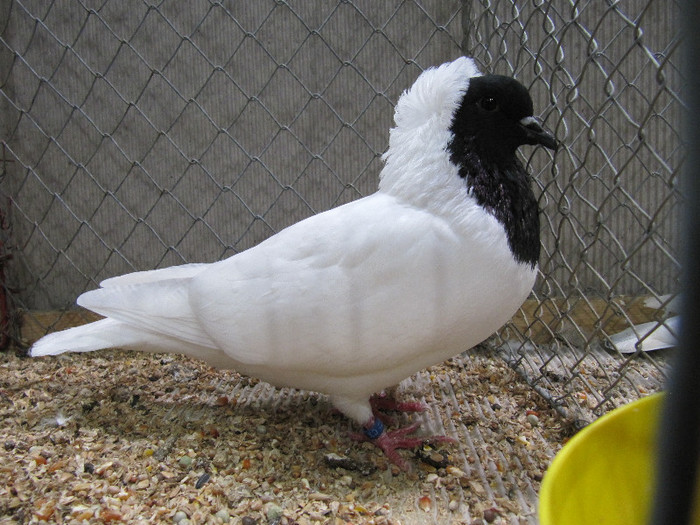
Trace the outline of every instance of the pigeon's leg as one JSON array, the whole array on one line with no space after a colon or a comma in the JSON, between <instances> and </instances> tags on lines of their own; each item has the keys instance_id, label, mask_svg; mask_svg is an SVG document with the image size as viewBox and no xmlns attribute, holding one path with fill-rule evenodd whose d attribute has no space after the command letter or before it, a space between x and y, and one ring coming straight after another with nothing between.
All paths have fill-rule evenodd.
<instances>
[{"instance_id":1,"label":"pigeon's leg","mask_svg":"<svg viewBox=\"0 0 700 525\"><path fill-rule=\"evenodd\" d=\"M392 395L382 392L383 393L375 394L369 398L370 404L376 417L378 411L385 410L403 412L423 412L428 408L424 403L418 402L401 402L395 399Z\"/></svg>"},{"instance_id":2,"label":"pigeon's leg","mask_svg":"<svg viewBox=\"0 0 700 525\"><path fill-rule=\"evenodd\" d=\"M409 413L422 412L427 409L427 405L421 402L400 402L392 395L385 392L372 395L369 400L369 404L372 412L375 418L379 418L386 425L397 425L397 419L384 413L384 411L390 411L402 413ZM339 408L333 408L339 413L343 413Z\"/></svg>"},{"instance_id":3,"label":"pigeon's leg","mask_svg":"<svg viewBox=\"0 0 700 525\"><path fill-rule=\"evenodd\" d=\"M385 392L381 392L370 397L369 401L374 417L379 419L386 425L393 426L399 423L397 419L385 413L384 411L389 411L402 413L413 412L423 412L428 408L423 402L400 402L392 395Z\"/></svg>"},{"instance_id":4,"label":"pigeon's leg","mask_svg":"<svg viewBox=\"0 0 700 525\"><path fill-rule=\"evenodd\" d=\"M390 431L386 430L381 420L375 417L364 427L362 435L356 435L355 438L361 441L371 441L382 450L389 460L403 470L406 471L410 469L410 464L399 455L397 449L410 449L419 447L425 442L454 442L454 439L444 436L414 437L409 436L418 429L421 424L415 423L406 427Z\"/></svg>"}]
</instances>

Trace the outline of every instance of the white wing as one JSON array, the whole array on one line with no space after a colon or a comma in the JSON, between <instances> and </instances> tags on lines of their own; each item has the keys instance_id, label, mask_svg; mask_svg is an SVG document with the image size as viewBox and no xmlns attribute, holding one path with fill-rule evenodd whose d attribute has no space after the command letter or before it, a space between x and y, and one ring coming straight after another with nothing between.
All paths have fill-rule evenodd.
<instances>
[{"instance_id":1,"label":"white wing","mask_svg":"<svg viewBox=\"0 0 700 525\"><path fill-rule=\"evenodd\" d=\"M184 279L192 277L207 268L209 265L205 263L190 263L161 269L135 272L128 274L112 277L105 280L100 283L101 288L138 284L148 283L173 279Z\"/></svg>"},{"instance_id":2,"label":"white wing","mask_svg":"<svg viewBox=\"0 0 700 525\"><path fill-rule=\"evenodd\" d=\"M269 382L322 391L331 380L336 390L340 378L355 378L382 388L397 382L420 369L450 357L485 339L512 316L532 288L535 272L513 261L501 225L480 208L474 212L482 214L483 226L471 236L457 235L448 221L379 193L300 222L252 249L208 268L191 279L190 300L199 321L212 340L238 363L246 365L242 370Z\"/></svg>"}]
</instances>

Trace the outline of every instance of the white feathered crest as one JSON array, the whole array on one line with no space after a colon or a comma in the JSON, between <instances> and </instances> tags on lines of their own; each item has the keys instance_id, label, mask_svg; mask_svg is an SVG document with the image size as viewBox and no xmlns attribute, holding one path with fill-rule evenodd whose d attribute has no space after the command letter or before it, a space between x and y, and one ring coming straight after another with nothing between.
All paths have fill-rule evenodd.
<instances>
[{"instance_id":1,"label":"white feathered crest","mask_svg":"<svg viewBox=\"0 0 700 525\"><path fill-rule=\"evenodd\" d=\"M469 79L480 74L472 58L462 57L455 61L427 69L420 75L411 88L403 93L395 108L395 127L390 130L389 148L382 158L386 163L380 175L379 189L416 205L430 208L433 213L442 214L432 207L436 202L453 209L455 202L463 201L466 190L457 175L458 168L451 163L446 148L452 136L450 129L453 117L469 85Z\"/></svg>"},{"instance_id":2,"label":"white feathered crest","mask_svg":"<svg viewBox=\"0 0 700 525\"><path fill-rule=\"evenodd\" d=\"M428 126L443 129L449 128L454 113L468 87L470 78L480 74L472 58L463 57L440 66L427 69L421 74L410 89L404 91L395 108L395 118L396 128L391 130L392 137L395 133L411 130L420 126Z\"/></svg>"}]
</instances>

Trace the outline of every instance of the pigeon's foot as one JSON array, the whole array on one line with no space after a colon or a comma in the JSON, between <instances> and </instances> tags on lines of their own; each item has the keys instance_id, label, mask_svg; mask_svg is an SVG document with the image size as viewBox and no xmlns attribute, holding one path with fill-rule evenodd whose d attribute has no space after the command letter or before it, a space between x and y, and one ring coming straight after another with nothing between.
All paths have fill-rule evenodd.
<instances>
[{"instance_id":1,"label":"pigeon's foot","mask_svg":"<svg viewBox=\"0 0 700 525\"><path fill-rule=\"evenodd\" d=\"M375 418L371 423L370 427L364 429L363 434L356 434L352 436L359 441L371 441L382 450L389 460L403 470L406 471L410 470L410 463L400 456L397 450L402 449L413 449L419 447L425 442L429 442L433 443L438 442L453 443L455 440L446 436L425 436L419 437L411 435L420 427L420 423L415 423L403 428L389 431L385 430L384 425L380 418Z\"/></svg>"},{"instance_id":2,"label":"pigeon's foot","mask_svg":"<svg viewBox=\"0 0 700 525\"><path fill-rule=\"evenodd\" d=\"M418 402L400 402L390 395L384 392L371 396L369 401L376 418L378 412L386 410L401 412L421 412L425 411L427 407L424 403Z\"/></svg>"}]
</instances>

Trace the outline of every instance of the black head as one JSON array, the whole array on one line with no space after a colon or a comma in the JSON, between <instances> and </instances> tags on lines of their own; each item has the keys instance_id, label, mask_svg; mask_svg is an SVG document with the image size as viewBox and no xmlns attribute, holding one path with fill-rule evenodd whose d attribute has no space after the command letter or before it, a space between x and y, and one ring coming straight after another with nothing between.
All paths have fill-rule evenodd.
<instances>
[{"instance_id":1,"label":"black head","mask_svg":"<svg viewBox=\"0 0 700 525\"><path fill-rule=\"evenodd\" d=\"M533 103L527 89L515 79L499 75L487 75L471 78L468 89L458 109L455 113L451 128L454 138L450 148L453 155L460 156L460 150L466 147L489 163L499 164L510 161L518 147L525 144L535 145L539 144L551 149L556 149L557 145L553 136L543 130L533 117Z\"/></svg>"},{"instance_id":2,"label":"black head","mask_svg":"<svg viewBox=\"0 0 700 525\"><path fill-rule=\"evenodd\" d=\"M459 168L459 173L476 201L503 224L512 253L517 261L535 266L539 257L539 219L537 201L532 191L526 171L514 153L520 145L529 144L533 145L540 144L552 149L557 147L554 137L542 129L533 116L533 104L527 89L517 81L509 77L494 75L470 78L468 89L453 118L451 126L452 138L448 146L451 161Z\"/></svg>"}]
</instances>

